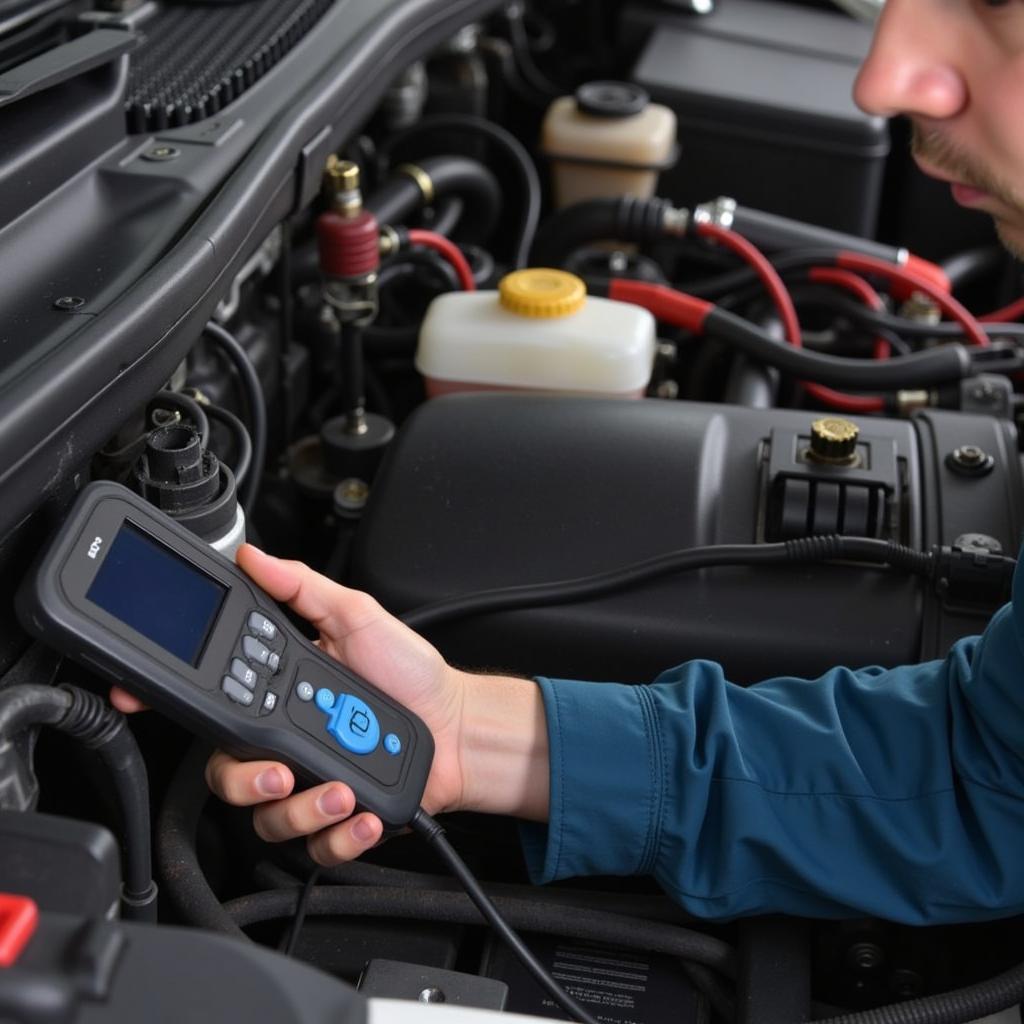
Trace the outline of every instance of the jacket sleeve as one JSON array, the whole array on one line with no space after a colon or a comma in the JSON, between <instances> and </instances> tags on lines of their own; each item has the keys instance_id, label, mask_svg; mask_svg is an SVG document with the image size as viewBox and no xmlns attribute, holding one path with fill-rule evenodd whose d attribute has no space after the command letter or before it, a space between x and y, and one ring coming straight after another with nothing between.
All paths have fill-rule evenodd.
<instances>
[{"instance_id":1,"label":"jacket sleeve","mask_svg":"<svg viewBox=\"0 0 1024 1024\"><path fill-rule=\"evenodd\" d=\"M818 679L774 678L745 689L726 681L719 665L699 660L674 668L646 686L539 679L547 714L551 764L551 811L548 826L523 826L523 840L531 875L539 882L586 874L649 874L690 912L713 919L774 912L823 917L875 916L917 925L973 921L1024 913L1024 596L1024 569L1016 570L1012 603L997 612L983 635L958 641L944 660L892 669L833 669Z\"/></svg>"}]
</instances>

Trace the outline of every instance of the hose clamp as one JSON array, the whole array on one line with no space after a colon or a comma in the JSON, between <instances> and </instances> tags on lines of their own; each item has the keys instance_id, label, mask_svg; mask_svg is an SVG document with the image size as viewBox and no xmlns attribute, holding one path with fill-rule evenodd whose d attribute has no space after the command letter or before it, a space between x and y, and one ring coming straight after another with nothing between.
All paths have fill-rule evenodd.
<instances>
[{"instance_id":1,"label":"hose clamp","mask_svg":"<svg viewBox=\"0 0 1024 1024\"><path fill-rule=\"evenodd\" d=\"M710 223L726 230L731 230L735 221L737 206L737 201L729 197L719 197L712 201L701 204L695 208L693 215L693 223L698 225Z\"/></svg>"},{"instance_id":2,"label":"hose clamp","mask_svg":"<svg viewBox=\"0 0 1024 1024\"><path fill-rule=\"evenodd\" d=\"M413 180L421 192L424 205L432 205L436 197L434 184L429 174L419 166L411 163L405 163L395 168L395 173L405 175Z\"/></svg>"}]
</instances>

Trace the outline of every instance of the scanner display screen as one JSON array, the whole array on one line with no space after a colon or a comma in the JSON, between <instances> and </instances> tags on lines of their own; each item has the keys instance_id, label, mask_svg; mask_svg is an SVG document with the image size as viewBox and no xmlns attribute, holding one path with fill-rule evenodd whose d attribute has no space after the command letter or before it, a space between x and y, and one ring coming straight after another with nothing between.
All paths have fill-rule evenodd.
<instances>
[{"instance_id":1,"label":"scanner display screen","mask_svg":"<svg viewBox=\"0 0 1024 1024\"><path fill-rule=\"evenodd\" d=\"M169 653L193 666L197 664L227 592L226 588L169 549L125 521L116 536L85 596L89 600Z\"/></svg>"}]
</instances>

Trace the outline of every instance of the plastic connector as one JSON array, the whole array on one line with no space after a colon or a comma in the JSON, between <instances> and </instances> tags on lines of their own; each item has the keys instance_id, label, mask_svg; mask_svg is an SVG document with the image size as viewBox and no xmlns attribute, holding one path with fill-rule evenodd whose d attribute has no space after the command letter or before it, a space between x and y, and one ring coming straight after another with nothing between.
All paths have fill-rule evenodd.
<instances>
[{"instance_id":1,"label":"plastic connector","mask_svg":"<svg viewBox=\"0 0 1024 1024\"><path fill-rule=\"evenodd\" d=\"M933 578L936 591L945 598L956 603L989 603L993 600L1009 600L1012 579L1017 564L1015 559L978 548L966 548L955 546L935 546L932 550L934 559Z\"/></svg>"}]
</instances>

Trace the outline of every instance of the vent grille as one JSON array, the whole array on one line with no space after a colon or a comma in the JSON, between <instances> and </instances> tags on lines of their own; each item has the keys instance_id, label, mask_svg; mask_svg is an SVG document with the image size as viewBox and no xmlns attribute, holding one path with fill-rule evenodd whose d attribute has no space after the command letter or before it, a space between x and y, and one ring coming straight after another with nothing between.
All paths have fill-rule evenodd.
<instances>
[{"instance_id":1,"label":"vent grille","mask_svg":"<svg viewBox=\"0 0 1024 1024\"><path fill-rule=\"evenodd\" d=\"M213 116L257 82L301 40L333 4L334 0L253 0L247 3L229 6L179 6L164 8L142 25L142 45L132 52L126 107L128 133L133 134L183 126Z\"/></svg>"}]
</instances>

